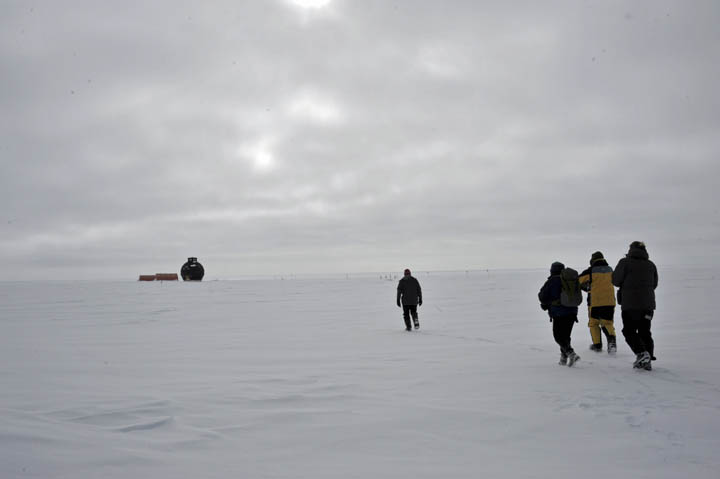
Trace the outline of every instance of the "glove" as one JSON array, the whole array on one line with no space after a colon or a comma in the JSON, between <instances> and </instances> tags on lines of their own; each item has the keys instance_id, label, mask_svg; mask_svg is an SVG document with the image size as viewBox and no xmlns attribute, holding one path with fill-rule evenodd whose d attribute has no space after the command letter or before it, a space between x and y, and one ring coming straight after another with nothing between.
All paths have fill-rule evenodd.
<instances>
[{"instance_id":1,"label":"glove","mask_svg":"<svg viewBox=\"0 0 720 479\"><path fill-rule=\"evenodd\" d=\"M541 304L541 308L543 311L547 311L548 309L548 305L546 304Z\"/></svg>"},{"instance_id":2,"label":"glove","mask_svg":"<svg viewBox=\"0 0 720 479\"><path fill-rule=\"evenodd\" d=\"M401 307L400 299L399 301L398 299L396 303L398 307Z\"/></svg>"},{"instance_id":3,"label":"glove","mask_svg":"<svg viewBox=\"0 0 720 479\"><path fill-rule=\"evenodd\" d=\"M418 303L418 306L422 306L422 300L420 299Z\"/></svg>"}]
</instances>

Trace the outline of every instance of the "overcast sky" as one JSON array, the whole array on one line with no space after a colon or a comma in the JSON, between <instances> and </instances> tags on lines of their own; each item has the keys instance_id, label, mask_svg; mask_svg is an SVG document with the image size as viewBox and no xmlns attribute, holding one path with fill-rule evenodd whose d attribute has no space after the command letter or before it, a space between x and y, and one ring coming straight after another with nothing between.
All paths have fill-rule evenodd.
<instances>
[{"instance_id":1,"label":"overcast sky","mask_svg":"<svg viewBox=\"0 0 720 479\"><path fill-rule=\"evenodd\" d=\"M391 0L123 1L0 1L0 253L5 279L52 279L135 278L141 273L177 272L188 256L197 256L212 279L247 275L364 272L547 267L554 259L582 269L594 250L602 250L613 266L633 240L644 240L657 265L720 264L720 27L720 1L449 1Z\"/></svg>"}]
</instances>

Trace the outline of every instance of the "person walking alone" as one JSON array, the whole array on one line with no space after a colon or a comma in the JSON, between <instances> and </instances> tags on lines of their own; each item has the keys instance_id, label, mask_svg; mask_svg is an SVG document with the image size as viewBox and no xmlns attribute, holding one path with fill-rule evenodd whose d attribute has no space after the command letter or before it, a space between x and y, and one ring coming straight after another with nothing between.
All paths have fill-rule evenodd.
<instances>
[{"instance_id":1,"label":"person walking alone","mask_svg":"<svg viewBox=\"0 0 720 479\"><path fill-rule=\"evenodd\" d=\"M655 359L654 354L654 342L651 332L651 323L656 308L655 293L658 283L658 275L656 265L650 260L645 244L640 241L635 241L630 244L628 254L619 261L612 275L612 282L618 289L618 301L621 305L623 325L622 332L628 345L637 356L633 366L640 369L652 370L651 360Z\"/></svg>"},{"instance_id":2,"label":"person walking alone","mask_svg":"<svg viewBox=\"0 0 720 479\"><path fill-rule=\"evenodd\" d=\"M410 269L405 269L403 278L399 281L397 289L397 295L396 302L397 306L403 308L403 317L406 328L406 331L411 331L411 324L410 319L411 315L416 330L419 329L419 322L417 308L422 305L422 290L419 281L411 275Z\"/></svg>"}]
</instances>

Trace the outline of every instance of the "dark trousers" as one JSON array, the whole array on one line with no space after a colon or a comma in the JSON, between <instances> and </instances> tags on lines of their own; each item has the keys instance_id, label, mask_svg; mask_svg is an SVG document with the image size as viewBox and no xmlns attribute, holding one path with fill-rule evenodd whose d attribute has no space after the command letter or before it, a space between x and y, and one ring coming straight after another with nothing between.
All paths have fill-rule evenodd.
<instances>
[{"instance_id":1,"label":"dark trousers","mask_svg":"<svg viewBox=\"0 0 720 479\"><path fill-rule=\"evenodd\" d=\"M577 316L564 316L560 317L552 317L553 329L553 335L556 342L559 346L562 354L566 356L574 351L571 345L571 333L574 325L577 320Z\"/></svg>"},{"instance_id":2,"label":"dark trousers","mask_svg":"<svg viewBox=\"0 0 720 479\"><path fill-rule=\"evenodd\" d=\"M410 317L412 316L413 320L418 321L417 305L403 305L403 317L406 327L407 328L411 328L411 324Z\"/></svg>"},{"instance_id":3,"label":"dark trousers","mask_svg":"<svg viewBox=\"0 0 720 479\"><path fill-rule=\"evenodd\" d=\"M653 311L649 310L622 310L623 327L622 332L628 345L636 355L646 351L652 356L654 356L654 343L651 332L651 322L653 315Z\"/></svg>"}]
</instances>

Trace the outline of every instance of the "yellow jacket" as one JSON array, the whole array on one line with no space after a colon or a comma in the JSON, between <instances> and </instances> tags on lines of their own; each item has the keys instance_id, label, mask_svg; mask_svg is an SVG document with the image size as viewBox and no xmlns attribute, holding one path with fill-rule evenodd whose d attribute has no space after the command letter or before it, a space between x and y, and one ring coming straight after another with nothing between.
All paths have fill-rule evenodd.
<instances>
[{"instance_id":1,"label":"yellow jacket","mask_svg":"<svg viewBox=\"0 0 720 479\"><path fill-rule=\"evenodd\" d=\"M588 292L588 307L612 306L616 306L615 293L615 289L612 283L612 277L613 269L609 266L605 260L598 260L592 266L581 273L579 277L580 286L583 290Z\"/></svg>"}]
</instances>

